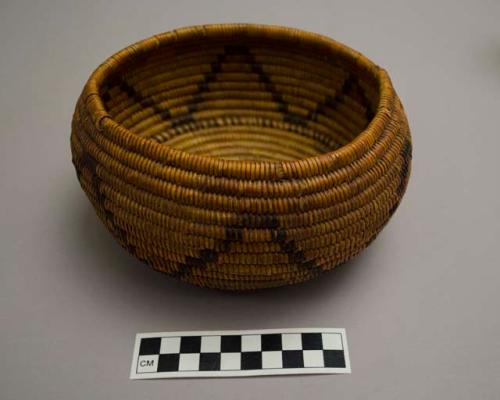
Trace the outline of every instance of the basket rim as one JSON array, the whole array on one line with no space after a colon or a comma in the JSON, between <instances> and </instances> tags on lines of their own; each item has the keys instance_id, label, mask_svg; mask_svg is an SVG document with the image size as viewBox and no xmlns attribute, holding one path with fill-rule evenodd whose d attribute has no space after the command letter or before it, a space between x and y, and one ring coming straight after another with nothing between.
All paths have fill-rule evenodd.
<instances>
[{"instance_id":1,"label":"basket rim","mask_svg":"<svg viewBox=\"0 0 500 400\"><path fill-rule=\"evenodd\" d=\"M391 81L387 72L357 51L327 36L295 28L266 24L240 23L223 23L221 24L195 25L179 28L152 36L130 45L112 55L95 69L85 85L82 96L97 129L112 136L121 143L147 152L151 159L173 165L178 164L188 170L205 174L209 171L222 173L227 171L227 176L250 177L260 179L280 180L284 178L285 170L290 172L295 179L324 173L353 161L370 149L390 121L395 94ZM291 160L229 160L206 155L195 154L144 138L134 133L119 123L107 112L100 94L100 88L104 81L123 64L165 46L195 38L201 39L220 34L230 36L235 34L252 35L266 35L293 40L306 44L320 46L342 55L345 60L349 61L372 76L378 84L379 102L369 123L352 141L336 149L304 158ZM245 175L245 168L252 172Z\"/></svg>"}]
</instances>

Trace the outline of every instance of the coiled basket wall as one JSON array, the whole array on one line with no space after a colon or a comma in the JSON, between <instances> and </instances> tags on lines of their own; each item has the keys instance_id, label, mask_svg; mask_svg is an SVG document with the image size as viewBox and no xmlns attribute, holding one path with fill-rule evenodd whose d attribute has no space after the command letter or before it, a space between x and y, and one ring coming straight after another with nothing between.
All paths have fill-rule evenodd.
<instances>
[{"instance_id":1,"label":"coiled basket wall","mask_svg":"<svg viewBox=\"0 0 500 400\"><path fill-rule=\"evenodd\" d=\"M221 289L240 290L279 286L309 280L355 256L373 240L397 208L408 182L411 157L411 140L405 113L386 72L358 53L324 36L282 27L239 24L223 24L191 27L160 34L130 46L109 58L90 76L77 103L72 125L71 144L73 160L80 183L102 221L123 247L155 269L178 279L198 285Z\"/></svg>"}]
</instances>

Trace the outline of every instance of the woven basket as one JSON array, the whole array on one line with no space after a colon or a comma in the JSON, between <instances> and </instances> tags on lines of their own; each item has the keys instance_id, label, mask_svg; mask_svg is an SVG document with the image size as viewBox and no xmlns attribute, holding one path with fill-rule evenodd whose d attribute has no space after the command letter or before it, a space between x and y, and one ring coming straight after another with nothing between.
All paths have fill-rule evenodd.
<instances>
[{"instance_id":1,"label":"woven basket","mask_svg":"<svg viewBox=\"0 0 500 400\"><path fill-rule=\"evenodd\" d=\"M91 75L77 103L72 125L71 148L79 181L102 221L123 247L141 260L172 277L201 286L232 290L241 290L272 287L305 281L318 276L356 255L374 239L396 209L407 187L411 158L411 139L405 114L386 72L358 53L326 37L284 27L236 24L189 27L157 35L130 46L109 58Z\"/></svg>"}]
</instances>

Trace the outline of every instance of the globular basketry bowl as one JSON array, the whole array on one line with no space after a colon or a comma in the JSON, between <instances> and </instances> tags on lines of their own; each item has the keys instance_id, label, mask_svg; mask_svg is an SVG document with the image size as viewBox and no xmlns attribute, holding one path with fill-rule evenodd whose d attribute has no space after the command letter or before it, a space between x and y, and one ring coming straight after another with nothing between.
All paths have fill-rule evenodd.
<instances>
[{"instance_id":1,"label":"globular basketry bowl","mask_svg":"<svg viewBox=\"0 0 500 400\"><path fill-rule=\"evenodd\" d=\"M241 290L280 286L309 280L355 256L373 240L397 208L407 186L411 159L411 140L407 119L387 73L360 54L337 42L323 36L283 27L240 24L223 24L185 28L157 35L130 46L109 58L90 76L77 103L72 125L71 144L73 160L80 183L102 221L123 247L155 269L178 279L202 286L232 290Z\"/></svg>"}]
</instances>

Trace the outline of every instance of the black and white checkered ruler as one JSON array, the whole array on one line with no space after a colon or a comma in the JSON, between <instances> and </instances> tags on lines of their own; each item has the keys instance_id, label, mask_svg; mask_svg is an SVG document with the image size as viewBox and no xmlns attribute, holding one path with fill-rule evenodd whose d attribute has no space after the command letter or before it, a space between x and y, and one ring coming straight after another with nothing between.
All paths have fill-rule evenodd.
<instances>
[{"instance_id":1,"label":"black and white checkered ruler","mask_svg":"<svg viewBox=\"0 0 500 400\"><path fill-rule=\"evenodd\" d=\"M330 328L295 328L293 329L278 329L235 331L205 331L146 333L137 334L136 338L130 378L135 379L198 377L213 377L306 374L327 374L350 373L350 367L345 330Z\"/></svg>"}]
</instances>

